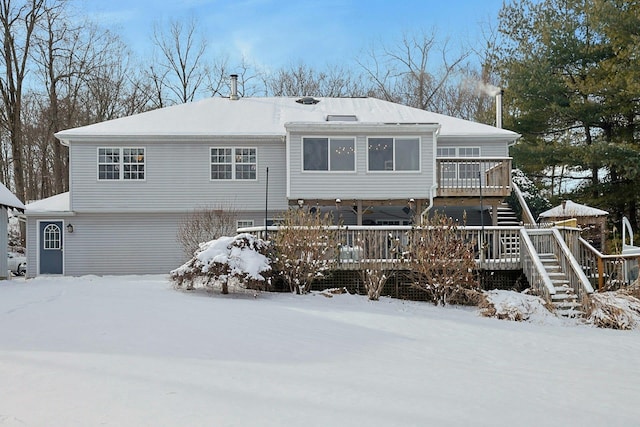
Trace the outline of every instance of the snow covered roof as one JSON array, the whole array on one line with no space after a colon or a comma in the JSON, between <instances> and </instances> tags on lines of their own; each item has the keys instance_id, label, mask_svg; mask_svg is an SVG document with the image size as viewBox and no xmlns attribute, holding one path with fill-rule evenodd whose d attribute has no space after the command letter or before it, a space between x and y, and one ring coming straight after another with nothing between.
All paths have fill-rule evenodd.
<instances>
[{"instance_id":1,"label":"snow covered roof","mask_svg":"<svg viewBox=\"0 0 640 427\"><path fill-rule=\"evenodd\" d=\"M576 217L601 216L608 215L609 212L581 204L575 203L570 200L566 200L564 208L562 204L546 211L541 213L539 216L544 218L555 217Z\"/></svg>"},{"instance_id":2,"label":"snow covered roof","mask_svg":"<svg viewBox=\"0 0 640 427\"><path fill-rule=\"evenodd\" d=\"M24 210L25 206L4 184L0 183L0 205L2 206L19 209L20 210Z\"/></svg>"},{"instance_id":3,"label":"snow covered roof","mask_svg":"<svg viewBox=\"0 0 640 427\"><path fill-rule=\"evenodd\" d=\"M266 136L286 134L285 123L305 122L326 123L328 116L343 117L352 123L354 115L357 123L382 123L437 124L441 125L440 136L488 136L501 139L514 140L520 136L515 132L406 106L373 98L315 98L318 102L314 104L303 104L296 102L299 98L291 97L250 97L231 100L227 98L217 97L155 110L130 116L58 132L55 136L65 142L78 138L118 136L126 137L145 136L254 135Z\"/></svg>"},{"instance_id":4,"label":"snow covered roof","mask_svg":"<svg viewBox=\"0 0 640 427\"><path fill-rule=\"evenodd\" d=\"M66 212L70 211L70 201L69 192L65 192L54 196L29 203L26 206L26 213L45 212Z\"/></svg>"}]
</instances>

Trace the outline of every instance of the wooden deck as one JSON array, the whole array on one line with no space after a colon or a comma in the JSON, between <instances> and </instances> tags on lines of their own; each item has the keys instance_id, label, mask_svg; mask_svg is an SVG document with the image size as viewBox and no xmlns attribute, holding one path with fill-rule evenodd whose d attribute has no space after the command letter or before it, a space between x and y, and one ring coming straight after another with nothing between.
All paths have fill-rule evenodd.
<instances>
[{"instance_id":1,"label":"wooden deck","mask_svg":"<svg viewBox=\"0 0 640 427\"><path fill-rule=\"evenodd\" d=\"M454 158L436 158L436 177L438 186L437 197L450 198L479 197L503 198L509 195L511 191L511 158L506 157L502 158L463 158L458 157Z\"/></svg>"}]
</instances>

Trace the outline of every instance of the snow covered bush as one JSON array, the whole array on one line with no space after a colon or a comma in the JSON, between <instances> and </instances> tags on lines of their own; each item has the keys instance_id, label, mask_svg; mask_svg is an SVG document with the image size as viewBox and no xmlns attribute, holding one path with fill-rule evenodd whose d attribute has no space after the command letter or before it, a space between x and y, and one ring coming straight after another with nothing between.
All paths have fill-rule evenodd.
<instances>
[{"instance_id":1,"label":"snow covered bush","mask_svg":"<svg viewBox=\"0 0 640 427\"><path fill-rule=\"evenodd\" d=\"M329 228L333 222L330 214L322 214L318 211L312 212L306 208L286 210L277 232L272 237L275 252L274 267L276 274L280 275L289 286L291 292L300 294L309 292L314 281L325 276L330 269L337 257L337 231Z\"/></svg>"},{"instance_id":2,"label":"snow covered bush","mask_svg":"<svg viewBox=\"0 0 640 427\"><path fill-rule=\"evenodd\" d=\"M268 243L250 234L240 234L233 237L222 237L202 244L191 259L180 267L170 272L170 277L177 287L192 289L199 287L212 288L220 285L223 294L227 294L229 284L234 283L246 288L257 289L264 289L268 282L268 276L271 270Z\"/></svg>"},{"instance_id":3,"label":"snow covered bush","mask_svg":"<svg viewBox=\"0 0 640 427\"><path fill-rule=\"evenodd\" d=\"M484 292L479 307L479 311L482 316L514 321L529 321L533 319L548 319L556 316L547 308L544 300L540 297L528 294L502 290L494 290L492 291Z\"/></svg>"},{"instance_id":4,"label":"snow covered bush","mask_svg":"<svg viewBox=\"0 0 640 427\"><path fill-rule=\"evenodd\" d=\"M177 240L181 245L187 257L191 257L198 248L202 242L208 242L222 236L231 236L236 234L237 212L232 206L206 207L198 208L190 212L178 225Z\"/></svg>"},{"instance_id":5,"label":"snow covered bush","mask_svg":"<svg viewBox=\"0 0 640 427\"><path fill-rule=\"evenodd\" d=\"M474 272L476 267L474 252L475 241L456 225L453 219L437 213L425 224L412 232L411 251L412 267L416 274L416 279L412 285L426 292L433 304L467 304L476 299L473 295L479 290L479 282Z\"/></svg>"}]
</instances>

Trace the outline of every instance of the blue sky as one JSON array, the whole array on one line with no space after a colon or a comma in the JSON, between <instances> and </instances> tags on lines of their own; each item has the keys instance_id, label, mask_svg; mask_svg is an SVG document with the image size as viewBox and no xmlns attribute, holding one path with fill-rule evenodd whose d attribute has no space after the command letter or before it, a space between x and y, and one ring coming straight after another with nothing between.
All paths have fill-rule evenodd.
<instances>
[{"instance_id":1,"label":"blue sky","mask_svg":"<svg viewBox=\"0 0 640 427\"><path fill-rule=\"evenodd\" d=\"M451 47L477 45L482 42L482 30L495 23L503 0L398 0L394 1L374 0L365 1L351 0L298 1L280 0L118 0L84 0L82 8L106 26L119 33L138 55L148 54L154 23L166 23L171 19L196 18L212 54L226 54L233 60L243 55L252 62L272 69L301 62L318 65L335 65L345 62L351 63L375 43L388 45L398 41L404 33L412 34L437 29L439 41L449 37Z\"/></svg>"}]
</instances>

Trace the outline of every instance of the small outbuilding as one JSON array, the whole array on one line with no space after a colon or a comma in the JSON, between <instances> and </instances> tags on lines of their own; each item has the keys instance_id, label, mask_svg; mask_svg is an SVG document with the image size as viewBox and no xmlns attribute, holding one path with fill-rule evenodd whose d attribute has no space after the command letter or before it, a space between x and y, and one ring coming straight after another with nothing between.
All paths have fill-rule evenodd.
<instances>
[{"instance_id":1,"label":"small outbuilding","mask_svg":"<svg viewBox=\"0 0 640 427\"><path fill-rule=\"evenodd\" d=\"M25 206L4 184L0 183L0 279L6 279L9 277L7 257L8 249L8 209L15 209L21 212L25 211Z\"/></svg>"},{"instance_id":2,"label":"small outbuilding","mask_svg":"<svg viewBox=\"0 0 640 427\"><path fill-rule=\"evenodd\" d=\"M544 212L539 215L539 221L544 222L559 222L571 219L575 219L578 227L582 229L583 238L600 251L604 252L606 247L606 235L607 231L606 220L608 212L603 210L574 202L570 200L564 200L561 204Z\"/></svg>"}]
</instances>

